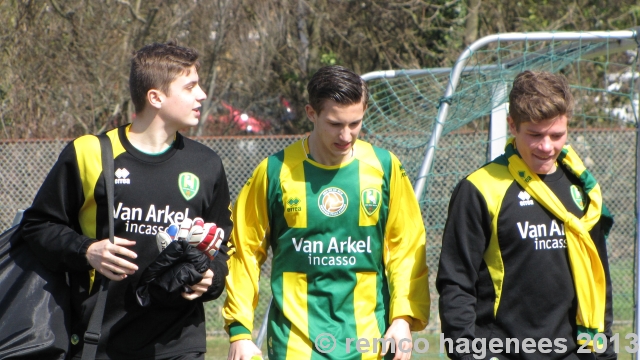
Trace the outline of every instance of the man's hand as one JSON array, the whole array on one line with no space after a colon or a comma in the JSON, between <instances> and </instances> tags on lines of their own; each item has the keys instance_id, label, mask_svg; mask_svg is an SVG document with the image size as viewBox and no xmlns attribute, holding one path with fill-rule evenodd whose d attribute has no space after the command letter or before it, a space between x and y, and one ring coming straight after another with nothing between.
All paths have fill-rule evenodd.
<instances>
[{"instance_id":1,"label":"man's hand","mask_svg":"<svg viewBox=\"0 0 640 360\"><path fill-rule=\"evenodd\" d=\"M193 300L203 295L208 289L211 285L214 274L212 270L208 269L203 275L203 280L196 284L191 286L186 286L194 292L189 293L185 292L182 293L182 297L188 300Z\"/></svg>"},{"instance_id":2,"label":"man's hand","mask_svg":"<svg viewBox=\"0 0 640 360\"><path fill-rule=\"evenodd\" d=\"M123 258L124 257L132 259L137 259L137 254L125 247L135 245L135 241L114 237L114 245L107 239L101 240L90 245L87 250L86 256L89 263L94 269L106 277L115 281L119 281L124 279L129 275L133 274L138 269L137 265Z\"/></svg>"},{"instance_id":3,"label":"man's hand","mask_svg":"<svg viewBox=\"0 0 640 360\"><path fill-rule=\"evenodd\" d=\"M411 358L412 342L412 337L409 324L410 318L406 317L398 317L393 320L386 333L383 339L393 339L395 343L395 355L393 360L408 360ZM389 349L390 345L388 342L383 350L382 348L381 355L385 356Z\"/></svg>"},{"instance_id":4,"label":"man's hand","mask_svg":"<svg viewBox=\"0 0 640 360\"><path fill-rule=\"evenodd\" d=\"M251 340L238 340L231 343L230 346L228 356L228 360L252 360L256 358L261 358L262 352L257 347Z\"/></svg>"}]
</instances>

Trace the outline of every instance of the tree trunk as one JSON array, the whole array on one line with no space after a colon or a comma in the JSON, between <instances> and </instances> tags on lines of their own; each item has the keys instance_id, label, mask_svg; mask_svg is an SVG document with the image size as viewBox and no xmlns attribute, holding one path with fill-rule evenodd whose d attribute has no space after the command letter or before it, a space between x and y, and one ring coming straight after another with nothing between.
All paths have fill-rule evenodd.
<instances>
[{"instance_id":1,"label":"tree trunk","mask_svg":"<svg viewBox=\"0 0 640 360\"><path fill-rule=\"evenodd\" d=\"M299 57L298 59L301 73L306 77L308 70L309 48L309 40L306 20L308 12L304 3L304 0L298 0L297 13L297 25L300 43L299 50Z\"/></svg>"},{"instance_id":2,"label":"tree trunk","mask_svg":"<svg viewBox=\"0 0 640 360\"><path fill-rule=\"evenodd\" d=\"M482 0L468 0L468 14L466 19L464 41L466 46L470 45L477 40L478 30L478 11Z\"/></svg>"}]
</instances>

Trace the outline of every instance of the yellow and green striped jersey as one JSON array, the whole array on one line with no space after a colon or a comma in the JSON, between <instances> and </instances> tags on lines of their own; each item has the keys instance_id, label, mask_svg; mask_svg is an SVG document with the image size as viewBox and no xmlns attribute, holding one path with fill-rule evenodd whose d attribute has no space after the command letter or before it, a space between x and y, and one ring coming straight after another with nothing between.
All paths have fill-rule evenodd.
<instances>
[{"instance_id":1,"label":"yellow and green striped jersey","mask_svg":"<svg viewBox=\"0 0 640 360\"><path fill-rule=\"evenodd\" d=\"M429 313L428 271L425 259L425 231L419 207L410 183L400 162L393 154L363 141L356 141L354 155L348 162L335 166L326 166L309 159L301 140L261 162L242 190L234 208L234 227L232 239L236 252L229 262L230 273L227 279L228 296L223 311L231 341L251 338L254 310L258 300L258 282L260 267L267 257L267 248L271 246L273 253L271 280L273 300L269 316L267 344L269 359L376 358L376 354L359 354L352 345L350 354L346 354L345 339L350 338L378 338L383 337L390 320L402 316L413 317L412 330L422 330L427 324ZM329 332L337 341L336 348L329 354L320 353L312 346L316 336Z\"/></svg>"}]
</instances>

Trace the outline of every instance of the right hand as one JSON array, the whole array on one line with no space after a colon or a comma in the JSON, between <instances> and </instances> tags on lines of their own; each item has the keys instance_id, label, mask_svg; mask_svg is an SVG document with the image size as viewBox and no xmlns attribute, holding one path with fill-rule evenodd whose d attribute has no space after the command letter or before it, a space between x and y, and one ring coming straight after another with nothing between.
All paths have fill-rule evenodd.
<instances>
[{"instance_id":1,"label":"right hand","mask_svg":"<svg viewBox=\"0 0 640 360\"><path fill-rule=\"evenodd\" d=\"M254 343L250 340L238 340L231 343L230 346L228 356L228 360L251 360L255 356L259 356L261 359L262 353Z\"/></svg>"},{"instance_id":2,"label":"right hand","mask_svg":"<svg viewBox=\"0 0 640 360\"><path fill-rule=\"evenodd\" d=\"M96 242L89 246L87 250L86 256L89 263L94 269L106 277L112 280L117 281L123 280L129 275L133 274L138 269L137 265L123 258L124 257L132 259L137 259L137 254L125 247L135 245L135 241L114 237L113 245L107 238Z\"/></svg>"},{"instance_id":3,"label":"right hand","mask_svg":"<svg viewBox=\"0 0 640 360\"><path fill-rule=\"evenodd\" d=\"M188 287L190 290L190 292L183 292L182 297L188 300L193 300L203 295L208 289L211 286L214 275L212 270L208 269L203 275L203 280L196 284Z\"/></svg>"}]
</instances>

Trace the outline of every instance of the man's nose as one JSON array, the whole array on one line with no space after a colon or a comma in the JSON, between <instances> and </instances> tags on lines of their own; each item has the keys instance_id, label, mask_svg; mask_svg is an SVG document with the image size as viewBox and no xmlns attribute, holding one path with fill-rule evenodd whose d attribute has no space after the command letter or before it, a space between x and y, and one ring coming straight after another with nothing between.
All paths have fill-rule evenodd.
<instances>
[{"instance_id":1,"label":"man's nose","mask_svg":"<svg viewBox=\"0 0 640 360\"><path fill-rule=\"evenodd\" d=\"M340 132L340 139L343 141L347 142L351 142L352 139L351 134L350 128L346 126L342 128Z\"/></svg>"},{"instance_id":2,"label":"man's nose","mask_svg":"<svg viewBox=\"0 0 640 360\"><path fill-rule=\"evenodd\" d=\"M207 97L206 93L205 93L199 85L197 85L197 92L198 90L197 99L199 101L204 101Z\"/></svg>"},{"instance_id":3,"label":"man's nose","mask_svg":"<svg viewBox=\"0 0 640 360\"><path fill-rule=\"evenodd\" d=\"M539 147L541 151L547 152L551 151L553 147L551 139L547 136L544 136L539 144Z\"/></svg>"}]
</instances>

